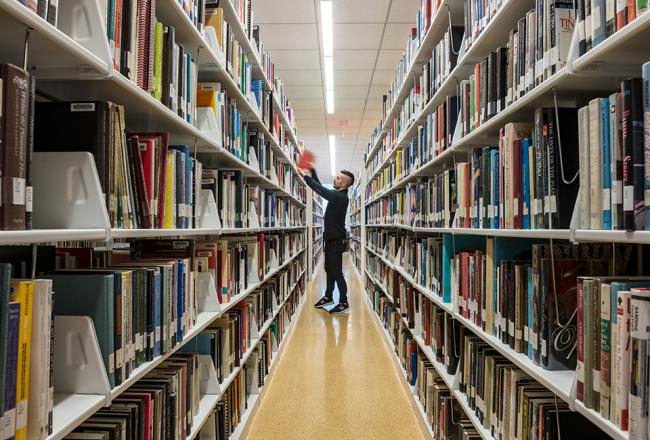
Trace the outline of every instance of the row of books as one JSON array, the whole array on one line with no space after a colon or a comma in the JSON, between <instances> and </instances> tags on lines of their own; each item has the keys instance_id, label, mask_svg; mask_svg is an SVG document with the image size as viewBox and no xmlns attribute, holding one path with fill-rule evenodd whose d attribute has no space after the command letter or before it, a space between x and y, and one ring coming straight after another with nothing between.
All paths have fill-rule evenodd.
<instances>
[{"instance_id":1,"label":"row of books","mask_svg":"<svg viewBox=\"0 0 650 440\"><path fill-rule=\"evenodd\" d=\"M208 418L198 437L203 440L227 440L241 424L244 413L251 408L250 403L251 397L259 394L260 390L266 383L267 377L270 371L272 361L275 357L302 297L303 288L299 288L292 296L290 300L279 312L267 332L260 336L257 345L241 368L241 369L228 388L224 390L215 409Z\"/></svg>"},{"instance_id":2,"label":"row of books","mask_svg":"<svg viewBox=\"0 0 650 440\"><path fill-rule=\"evenodd\" d=\"M645 194L650 187L645 170L650 170L650 164L644 151L649 147L644 140L644 130L648 122L644 122L644 114L650 107L650 101L647 96L648 84L650 77L650 62L643 65L643 78L633 78L622 81L620 90L605 98L596 98L578 112L580 186L579 199L579 212L580 228L586 229L625 230L643 230L650 229L650 203L645 200Z\"/></svg>"},{"instance_id":3,"label":"row of books","mask_svg":"<svg viewBox=\"0 0 650 440\"><path fill-rule=\"evenodd\" d=\"M225 228L250 228L257 224L261 227L288 227L304 225L304 209L292 202L290 198L252 183L246 183L245 171L228 169L203 170L202 183L202 189L207 189L211 191L217 203L218 214L221 221L221 226Z\"/></svg>"},{"instance_id":4,"label":"row of books","mask_svg":"<svg viewBox=\"0 0 650 440\"><path fill-rule=\"evenodd\" d=\"M614 2L607 2L603 0L577 0L577 25L579 30L578 41L579 55L582 55L598 45L648 10L648 3L644 0L622 0Z\"/></svg>"},{"instance_id":5,"label":"row of books","mask_svg":"<svg viewBox=\"0 0 650 440\"><path fill-rule=\"evenodd\" d=\"M526 94L565 66L574 30L575 18L575 9L572 1L549 2L546 7L544 0L538 0L535 7L518 21L517 29L510 31L507 45L492 52L475 66L473 74L466 80L461 81L459 95L461 134L466 135L483 124Z\"/></svg>"},{"instance_id":6,"label":"row of books","mask_svg":"<svg viewBox=\"0 0 650 440\"><path fill-rule=\"evenodd\" d=\"M496 438L536 438L537 434L548 438L579 433L587 435L591 438L608 438L605 434L579 414L570 410L567 403L556 400L553 393L539 384L486 343L417 291L407 294L404 288L393 303L374 286L371 279L367 279L375 308L396 344L396 352L406 371L407 377L423 407L434 434L434 438L481 438L481 435L459 436L465 434L446 430L474 430L476 426L457 422L468 415L463 411L470 411L474 413L476 423ZM460 407L456 408L452 424L440 417L445 414L436 405L440 402L431 398L437 393L442 393L463 402L464 410ZM440 374L458 378L457 390L449 390ZM429 355L421 351L420 345L432 348ZM415 338L420 338L419 345Z\"/></svg>"},{"instance_id":7,"label":"row of books","mask_svg":"<svg viewBox=\"0 0 650 440\"><path fill-rule=\"evenodd\" d=\"M199 366L198 355L190 353L175 353L154 370L141 379L112 401L110 406L102 408L93 414L64 438L68 440L154 439L158 438L185 439L190 434L195 417L199 414L201 371Z\"/></svg>"},{"instance_id":8,"label":"row of books","mask_svg":"<svg viewBox=\"0 0 650 440\"><path fill-rule=\"evenodd\" d=\"M406 143L403 148L392 146L392 129L383 141L387 146L374 156L370 164L370 169L375 170L384 163L386 157L390 155L395 151L395 158L390 160L383 172L368 183L373 187L368 189L369 194L374 194L377 190L387 188L402 176L404 176L426 164L435 157L451 146L451 144L458 115L457 110L457 97L448 95L443 102L420 123L418 123L417 131L413 138ZM396 152L393 148L399 148Z\"/></svg>"},{"instance_id":9,"label":"row of books","mask_svg":"<svg viewBox=\"0 0 650 440\"><path fill-rule=\"evenodd\" d=\"M44 279L32 280L21 279L12 270L12 265L8 263L0 263L0 332L3 336L0 340L0 413L2 438L41 440L46 438L53 432L53 408L54 396L52 366L54 361L53 332L53 307L54 297L52 281Z\"/></svg>"}]
</instances>

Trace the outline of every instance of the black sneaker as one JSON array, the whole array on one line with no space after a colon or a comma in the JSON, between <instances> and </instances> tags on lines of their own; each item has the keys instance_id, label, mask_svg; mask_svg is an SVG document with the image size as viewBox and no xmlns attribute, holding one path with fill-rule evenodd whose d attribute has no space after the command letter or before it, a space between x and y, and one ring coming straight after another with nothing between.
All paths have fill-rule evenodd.
<instances>
[{"instance_id":1,"label":"black sneaker","mask_svg":"<svg viewBox=\"0 0 650 440\"><path fill-rule=\"evenodd\" d=\"M333 299L325 297L322 297L314 306L317 308L322 308L333 304Z\"/></svg>"},{"instance_id":2,"label":"black sneaker","mask_svg":"<svg viewBox=\"0 0 650 440\"><path fill-rule=\"evenodd\" d=\"M340 313L344 313L349 311L350 310L349 305L347 302L345 303L340 303L331 309L329 311L330 314Z\"/></svg>"}]
</instances>

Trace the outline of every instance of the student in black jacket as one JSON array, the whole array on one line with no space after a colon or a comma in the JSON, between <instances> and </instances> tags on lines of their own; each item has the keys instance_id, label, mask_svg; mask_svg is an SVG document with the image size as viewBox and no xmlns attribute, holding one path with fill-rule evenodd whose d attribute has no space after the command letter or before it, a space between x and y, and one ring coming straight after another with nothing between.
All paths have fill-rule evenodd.
<instances>
[{"instance_id":1,"label":"student in black jacket","mask_svg":"<svg viewBox=\"0 0 650 440\"><path fill-rule=\"evenodd\" d=\"M347 238L346 223L346 216L349 202L348 189L354 182L354 176L351 172L343 170L334 178L334 190L324 187L319 180L313 167L309 174L303 173L307 184L317 193L328 201L324 216L324 230L323 237L324 241L325 267L327 278L327 288L325 294L314 306L322 308L333 304L333 289L336 282L339 292L339 303L329 313L339 313L349 311L349 305L347 299L347 286L342 269L342 255L344 251L344 243Z\"/></svg>"}]
</instances>

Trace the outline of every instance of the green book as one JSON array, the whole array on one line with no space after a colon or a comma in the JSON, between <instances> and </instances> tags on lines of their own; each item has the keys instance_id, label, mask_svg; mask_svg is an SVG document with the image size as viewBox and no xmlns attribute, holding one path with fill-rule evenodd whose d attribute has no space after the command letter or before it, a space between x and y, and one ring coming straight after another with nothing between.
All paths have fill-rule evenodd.
<instances>
[{"instance_id":1,"label":"green book","mask_svg":"<svg viewBox=\"0 0 650 440\"><path fill-rule=\"evenodd\" d=\"M162 100L162 84L163 48L163 40L164 30L161 22L157 20L155 30L155 43L154 76L154 98L160 101Z\"/></svg>"}]
</instances>

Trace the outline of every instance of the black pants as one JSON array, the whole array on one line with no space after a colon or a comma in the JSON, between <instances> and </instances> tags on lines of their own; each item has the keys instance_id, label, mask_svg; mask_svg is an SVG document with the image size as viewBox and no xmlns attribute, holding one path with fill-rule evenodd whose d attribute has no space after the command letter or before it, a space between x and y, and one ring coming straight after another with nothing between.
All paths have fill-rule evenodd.
<instances>
[{"instance_id":1,"label":"black pants","mask_svg":"<svg viewBox=\"0 0 650 440\"><path fill-rule=\"evenodd\" d=\"M324 251L325 255L325 261L324 266L327 278L327 289L325 293L325 297L332 298L335 284L337 284L340 296L339 303L347 303L347 286L342 269L342 257L344 250L344 240L340 239L333 239L325 242L325 247Z\"/></svg>"}]
</instances>

